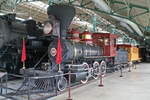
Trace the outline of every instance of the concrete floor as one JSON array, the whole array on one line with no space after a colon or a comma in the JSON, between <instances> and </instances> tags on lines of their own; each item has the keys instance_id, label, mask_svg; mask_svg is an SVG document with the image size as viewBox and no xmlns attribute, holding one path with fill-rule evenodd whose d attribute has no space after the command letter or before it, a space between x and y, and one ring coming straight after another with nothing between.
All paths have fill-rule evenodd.
<instances>
[{"instance_id":1,"label":"concrete floor","mask_svg":"<svg viewBox=\"0 0 150 100\"><path fill-rule=\"evenodd\" d=\"M75 89L71 91L71 95L73 100L149 100L150 98L150 63L142 63L137 65L137 69L131 71L133 72L129 72L126 70L124 70L124 74L123 72L124 77L119 78L120 73L115 73L106 77L105 76L104 83L104 87L98 87L99 81L94 82L86 85L82 87ZM67 100L67 95L69 94L65 93L60 95L59 96L48 99L49 100Z\"/></svg>"},{"instance_id":2,"label":"concrete floor","mask_svg":"<svg viewBox=\"0 0 150 100\"><path fill-rule=\"evenodd\" d=\"M98 87L99 81L96 81L85 85L79 88L73 89L71 92L71 98L74 100L149 100L150 98L150 63L142 63L137 65L137 69L133 69L132 72L128 72L128 70L124 70L123 73L123 77L120 78L120 72L114 73L104 78L104 87ZM64 93L64 94L59 95L56 97L54 97L46 100L65 100L67 99L68 93ZM11 100L4 97L0 96L0 100ZM26 98L20 97L21 98L17 100L27 100L27 96Z\"/></svg>"}]
</instances>

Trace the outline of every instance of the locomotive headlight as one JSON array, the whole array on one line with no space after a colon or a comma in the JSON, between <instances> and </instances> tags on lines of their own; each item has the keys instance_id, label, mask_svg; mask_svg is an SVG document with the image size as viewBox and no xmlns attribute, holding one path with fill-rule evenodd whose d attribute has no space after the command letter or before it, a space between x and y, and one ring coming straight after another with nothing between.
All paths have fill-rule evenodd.
<instances>
[{"instance_id":1,"label":"locomotive headlight","mask_svg":"<svg viewBox=\"0 0 150 100\"><path fill-rule=\"evenodd\" d=\"M50 34L52 30L52 24L48 22L44 25L44 26L43 30L44 34Z\"/></svg>"}]
</instances>

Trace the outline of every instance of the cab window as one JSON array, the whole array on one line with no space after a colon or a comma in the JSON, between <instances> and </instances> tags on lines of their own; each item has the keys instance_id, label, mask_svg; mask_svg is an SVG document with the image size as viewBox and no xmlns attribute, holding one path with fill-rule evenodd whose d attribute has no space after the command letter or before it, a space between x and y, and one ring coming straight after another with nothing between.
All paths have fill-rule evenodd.
<instances>
[{"instance_id":1,"label":"cab window","mask_svg":"<svg viewBox=\"0 0 150 100\"><path fill-rule=\"evenodd\" d=\"M103 38L101 37L99 37L98 40L99 42L103 42Z\"/></svg>"},{"instance_id":2,"label":"cab window","mask_svg":"<svg viewBox=\"0 0 150 100\"><path fill-rule=\"evenodd\" d=\"M109 45L109 38L107 37L105 37L105 45Z\"/></svg>"},{"instance_id":3,"label":"cab window","mask_svg":"<svg viewBox=\"0 0 150 100\"><path fill-rule=\"evenodd\" d=\"M116 39L111 39L111 44L112 46L116 46Z\"/></svg>"}]
</instances>

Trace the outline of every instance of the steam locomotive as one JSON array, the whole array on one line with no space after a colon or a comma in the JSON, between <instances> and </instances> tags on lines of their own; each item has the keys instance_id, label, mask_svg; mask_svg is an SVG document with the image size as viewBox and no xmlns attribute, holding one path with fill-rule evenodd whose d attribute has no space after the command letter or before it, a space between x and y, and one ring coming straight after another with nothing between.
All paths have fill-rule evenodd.
<instances>
[{"instance_id":1,"label":"steam locomotive","mask_svg":"<svg viewBox=\"0 0 150 100\"><path fill-rule=\"evenodd\" d=\"M49 44L50 39L43 38L41 34L43 33L43 32L39 23L39 25L33 20L27 20L23 22L16 22L15 14L8 14L0 16L0 66L1 70L5 70L10 73L18 74L22 65L20 58L21 59L22 41L23 38L25 38L26 47L26 51L27 57L26 66L27 68L32 67L34 66L47 50ZM44 60L42 61L47 61L48 56L43 59ZM42 47L44 49L39 49Z\"/></svg>"},{"instance_id":2,"label":"steam locomotive","mask_svg":"<svg viewBox=\"0 0 150 100\"><path fill-rule=\"evenodd\" d=\"M63 74L68 73L68 68L73 73L72 78L73 81L81 81L82 83L86 83L90 77L97 79L100 74L103 75L106 73L106 69L114 69L113 66L121 66L128 63L128 52L124 50L120 49L117 52L117 47L115 43L116 39L115 35L97 33L93 33L91 37L95 38L90 40L93 44L88 43L89 39L87 38L83 38L82 42L75 42L68 39L67 35L67 31L70 24L72 20L75 15L75 8L71 6L65 5L54 5L48 7L47 12L48 16L48 20L44 22L44 26L41 24L36 22L32 20L28 20L23 22L15 22L15 15L6 15L0 17L0 31L1 29L0 48L1 53L0 56L0 65L8 71L15 73L15 72L19 72L22 74L30 76L51 76ZM22 38L25 38L27 55L26 65L26 69L21 69L22 65L21 60ZM58 37L60 36L62 51L61 50L62 57L61 68L62 72L59 72L59 66L56 62L57 51ZM62 90L64 89L66 82L66 76L58 77L59 89ZM89 34L83 34L84 37L89 37Z\"/></svg>"},{"instance_id":3,"label":"steam locomotive","mask_svg":"<svg viewBox=\"0 0 150 100\"><path fill-rule=\"evenodd\" d=\"M83 33L81 37L83 37L82 41L80 42L76 42L72 40L79 38L77 34L72 34L73 36L68 38L67 34L67 30L72 20L75 15L75 8L70 6L62 5L56 5L54 6L49 6L47 13L48 13L49 19L50 20L46 21L44 34L47 35L52 35L56 37L52 39L54 40L50 42L48 49L48 55L51 62L51 65L47 65L48 67L48 71L53 75L57 73L58 73L59 67L57 63L56 64L58 38L60 34L61 40L62 54L62 58L61 67L63 73L67 73L68 71L68 67L72 66L71 67L71 72L75 74L72 75L72 80L76 82L77 81L81 81L82 83L86 83L91 76L95 79L97 79L100 74L103 75L106 73L106 69L115 69L114 67L115 65L117 69L119 65L120 66L123 66L128 63L128 53L126 50L120 49L117 51L116 39L117 37L118 36L106 33L105 34L99 33L93 33L93 35L86 31ZM108 43L105 45L106 38ZM100 36L101 37L103 41L100 40ZM107 54L107 50L108 48L109 52ZM90 43L93 42L93 44ZM40 72L36 73L39 74L39 73ZM61 27L56 27L59 26ZM101 36L106 36L104 37ZM94 39L91 38L93 37ZM107 68L105 67L108 66Z\"/></svg>"}]
</instances>

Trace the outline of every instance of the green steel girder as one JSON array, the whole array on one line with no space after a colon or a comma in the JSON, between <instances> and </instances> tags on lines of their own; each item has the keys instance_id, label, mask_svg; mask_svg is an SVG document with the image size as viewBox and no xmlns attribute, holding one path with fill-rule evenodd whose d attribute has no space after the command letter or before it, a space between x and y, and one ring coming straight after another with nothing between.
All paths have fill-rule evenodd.
<instances>
[{"instance_id":1,"label":"green steel girder","mask_svg":"<svg viewBox=\"0 0 150 100\"><path fill-rule=\"evenodd\" d=\"M93 2L90 1L86 3L83 3L83 0L70 0L63 2L63 0L49 0L49 4L55 4L55 2L63 3L64 4L68 4L74 6L80 7L86 9L93 10L91 11L96 11L102 13L104 13L110 15L117 16L118 17L127 19L133 22L139 26L140 27L146 30L148 28L140 24L134 20L132 19L134 18L141 15L145 14L149 12L149 9L146 7L145 7L138 5L133 4L129 4L130 9L131 7L130 11L131 13L132 8L136 7L134 8L140 8L145 10L147 11L137 14L138 15L128 17L116 14L115 10L114 12L107 12L97 9L99 8L93 7L94 8L90 7L86 7ZM29 2L34 1L42 1L42 0L17 0L17 4L18 2L19 1L20 4L22 1L25 2L31 1ZM113 1L110 3L116 3L124 5L126 5L125 2L117 1ZM118 11L116 12L121 11L125 9L127 8L125 7L122 8L117 10ZM79 1L82 3L78 4L74 4L75 1Z\"/></svg>"},{"instance_id":2,"label":"green steel girder","mask_svg":"<svg viewBox=\"0 0 150 100\"><path fill-rule=\"evenodd\" d=\"M115 1L117 0L111 2L113 5L114 7L114 4L118 4L126 6L126 7L121 8L116 11L119 12L123 10L127 9L127 6L130 8L129 14L129 18L132 19L139 16L143 15L147 13L149 13L149 8L143 6L137 5L131 3L127 5L125 2L119 1ZM133 8L136 8L145 10L145 11L137 14L133 16L131 14Z\"/></svg>"},{"instance_id":3,"label":"green steel girder","mask_svg":"<svg viewBox=\"0 0 150 100\"><path fill-rule=\"evenodd\" d=\"M95 15L93 15L93 32L96 32L96 27L97 25L101 25L102 28L107 28L105 27L112 29L110 30L106 30L112 33L116 34L117 32L115 27L113 27L109 24L104 23L104 22L100 16L99 18ZM120 33L118 32L118 34L122 34Z\"/></svg>"},{"instance_id":4,"label":"green steel girder","mask_svg":"<svg viewBox=\"0 0 150 100\"><path fill-rule=\"evenodd\" d=\"M12 7L13 3L11 0L2 0L0 3L0 10L3 10L7 8L7 9L11 9L13 6Z\"/></svg>"},{"instance_id":5,"label":"green steel girder","mask_svg":"<svg viewBox=\"0 0 150 100\"><path fill-rule=\"evenodd\" d=\"M145 10L149 10L149 8L143 6L130 3L130 4L127 5L130 7L131 8L135 7L136 8L144 9ZM118 1L114 0L110 3L117 4L119 4L126 5L126 3L122 1Z\"/></svg>"},{"instance_id":6,"label":"green steel girder","mask_svg":"<svg viewBox=\"0 0 150 100\"><path fill-rule=\"evenodd\" d=\"M139 13L133 16L132 17L130 14L129 19L132 19L139 16L143 15L147 13L149 13L149 11L146 11Z\"/></svg>"},{"instance_id":7,"label":"green steel girder","mask_svg":"<svg viewBox=\"0 0 150 100\"><path fill-rule=\"evenodd\" d=\"M91 16L90 16L86 13L76 13L76 15L80 16L81 19L79 20L82 21L83 20L89 22L89 17L91 20ZM88 16L88 17L87 18L87 16Z\"/></svg>"},{"instance_id":8,"label":"green steel girder","mask_svg":"<svg viewBox=\"0 0 150 100\"><path fill-rule=\"evenodd\" d=\"M96 26L97 22L96 17L98 16L94 15L93 16L93 32L96 32Z\"/></svg>"},{"instance_id":9,"label":"green steel girder","mask_svg":"<svg viewBox=\"0 0 150 100\"><path fill-rule=\"evenodd\" d=\"M116 30L116 28L112 28L112 34L115 34Z\"/></svg>"},{"instance_id":10,"label":"green steel girder","mask_svg":"<svg viewBox=\"0 0 150 100\"><path fill-rule=\"evenodd\" d=\"M147 30L146 27L140 24L136 21L132 18L134 18L141 15L148 13L150 11L146 11L142 13L140 13L134 16L128 17L120 15L115 13L109 12L107 12L100 10L97 8L96 7L92 8L84 6L82 6L75 4L71 4L74 6L80 7L85 9L89 9L90 10L95 11L106 14L116 16L122 18L127 19L133 22L139 26L140 27L144 29L145 30Z\"/></svg>"},{"instance_id":11,"label":"green steel girder","mask_svg":"<svg viewBox=\"0 0 150 100\"><path fill-rule=\"evenodd\" d=\"M150 32L150 26L147 26L147 32Z\"/></svg>"},{"instance_id":12,"label":"green steel girder","mask_svg":"<svg viewBox=\"0 0 150 100\"><path fill-rule=\"evenodd\" d=\"M2 5L6 6L7 0L2 0L0 3L0 11L2 9Z\"/></svg>"},{"instance_id":13,"label":"green steel girder","mask_svg":"<svg viewBox=\"0 0 150 100\"><path fill-rule=\"evenodd\" d=\"M93 3L94 2L90 1L86 3L83 4L83 0L81 2L81 6L86 6Z\"/></svg>"},{"instance_id":14,"label":"green steel girder","mask_svg":"<svg viewBox=\"0 0 150 100\"><path fill-rule=\"evenodd\" d=\"M130 5L129 3L129 7L134 8L138 8L143 9L149 11L149 8L139 5L136 5L131 3Z\"/></svg>"},{"instance_id":15,"label":"green steel girder","mask_svg":"<svg viewBox=\"0 0 150 100\"><path fill-rule=\"evenodd\" d=\"M114 11L113 12L113 13L117 13L123 10L125 10L129 7L123 7Z\"/></svg>"}]
</instances>

